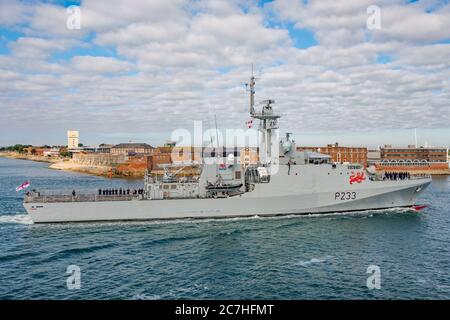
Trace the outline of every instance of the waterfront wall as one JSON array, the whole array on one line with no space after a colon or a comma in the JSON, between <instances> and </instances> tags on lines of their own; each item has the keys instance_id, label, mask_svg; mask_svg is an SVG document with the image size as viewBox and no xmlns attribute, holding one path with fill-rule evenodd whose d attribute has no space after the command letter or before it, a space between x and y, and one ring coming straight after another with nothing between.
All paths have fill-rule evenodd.
<instances>
[{"instance_id":1,"label":"waterfront wall","mask_svg":"<svg viewBox=\"0 0 450 320\"><path fill-rule=\"evenodd\" d=\"M90 153L85 154L81 153L74 153L71 162L75 164L89 166L117 166L115 165L126 163L128 159L127 155L118 154L98 153L94 153L90 154Z\"/></svg>"},{"instance_id":2,"label":"waterfront wall","mask_svg":"<svg viewBox=\"0 0 450 320\"><path fill-rule=\"evenodd\" d=\"M118 164L115 169L115 173L116 175L136 177L144 176L146 170L147 170L148 166L149 156L135 156L131 157L128 157L127 161L124 163Z\"/></svg>"}]
</instances>

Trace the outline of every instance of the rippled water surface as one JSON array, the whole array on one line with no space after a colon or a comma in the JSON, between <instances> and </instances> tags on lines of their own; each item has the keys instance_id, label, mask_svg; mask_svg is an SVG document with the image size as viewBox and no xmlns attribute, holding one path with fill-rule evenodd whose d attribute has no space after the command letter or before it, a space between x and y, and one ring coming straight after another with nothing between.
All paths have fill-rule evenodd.
<instances>
[{"instance_id":1,"label":"rippled water surface","mask_svg":"<svg viewBox=\"0 0 450 320\"><path fill-rule=\"evenodd\" d=\"M0 158L0 299L7 299L216 299L382 299L450 299L450 180L446 177L436 179L419 201L431 206L421 214L404 211L366 212L338 216L230 219L224 220L122 223L33 225L22 207L22 194L15 192L15 187L29 178L35 189L64 190L83 190L114 186L130 188L143 186L140 180L106 179L87 175L50 170L45 163L40 163ZM381 268L381 290L371 290L366 287L367 267L375 264ZM81 269L81 289L68 291L66 284L68 265L78 265Z\"/></svg>"}]
</instances>

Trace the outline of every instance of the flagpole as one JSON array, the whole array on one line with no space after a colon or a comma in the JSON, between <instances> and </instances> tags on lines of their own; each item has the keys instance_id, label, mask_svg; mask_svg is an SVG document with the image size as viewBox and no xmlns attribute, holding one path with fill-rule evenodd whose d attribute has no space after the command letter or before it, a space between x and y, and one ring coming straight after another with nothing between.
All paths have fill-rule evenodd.
<instances>
[{"instance_id":1,"label":"flagpole","mask_svg":"<svg viewBox=\"0 0 450 320\"><path fill-rule=\"evenodd\" d=\"M218 134L217 122L216 113L214 113L215 124L216 136L216 144L217 148L216 155L216 172L217 178L219 177L218 164L218 151L219 147Z\"/></svg>"}]
</instances>

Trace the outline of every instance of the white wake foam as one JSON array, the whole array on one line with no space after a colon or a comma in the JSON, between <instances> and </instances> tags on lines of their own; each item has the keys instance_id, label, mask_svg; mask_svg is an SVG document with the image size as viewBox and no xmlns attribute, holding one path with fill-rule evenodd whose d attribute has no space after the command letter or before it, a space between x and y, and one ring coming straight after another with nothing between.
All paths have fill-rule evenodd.
<instances>
[{"instance_id":1,"label":"white wake foam","mask_svg":"<svg viewBox=\"0 0 450 320\"><path fill-rule=\"evenodd\" d=\"M16 215L0 215L0 224L33 224L33 222L30 216L26 214L18 214Z\"/></svg>"},{"instance_id":2,"label":"white wake foam","mask_svg":"<svg viewBox=\"0 0 450 320\"><path fill-rule=\"evenodd\" d=\"M370 217L374 214L389 214L413 212L415 211L410 208L391 208L393 209L371 210L367 210L352 212L345 212L321 214L292 214L276 216L259 216L259 215L240 217L216 218L203 218L197 219L189 218L185 218L162 220L126 221L128 222L120 221L96 222L81 224L75 224L79 227L81 226L88 227L127 225L170 224L183 224L185 223L190 224L207 223L223 221L234 222L232 221L255 220L280 220L287 219L310 218L342 216L365 216ZM26 214L17 214L15 215L0 215L0 224L34 224L30 216Z\"/></svg>"},{"instance_id":3,"label":"white wake foam","mask_svg":"<svg viewBox=\"0 0 450 320\"><path fill-rule=\"evenodd\" d=\"M333 258L333 256L327 255L328 256L317 258L311 258L310 260L304 261L300 261L296 263L295 264L295 265L305 267L307 267L313 264L322 263Z\"/></svg>"},{"instance_id":4,"label":"white wake foam","mask_svg":"<svg viewBox=\"0 0 450 320\"><path fill-rule=\"evenodd\" d=\"M133 300L159 300L162 298L158 295L154 295L140 294L136 294L130 299Z\"/></svg>"},{"instance_id":5,"label":"white wake foam","mask_svg":"<svg viewBox=\"0 0 450 320\"><path fill-rule=\"evenodd\" d=\"M196 219L190 218L184 218L163 220L126 222L123 223L161 224L198 223L207 223L224 221L229 222L247 220L280 220L287 219L310 218L328 217L345 216L363 216L371 217L375 214L398 214L412 212L416 212L411 208L391 208L389 209L367 210L344 212L329 213L323 214L324 213L302 214L292 214L272 216L257 215L249 216L221 218L200 218Z\"/></svg>"},{"instance_id":6,"label":"white wake foam","mask_svg":"<svg viewBox=\"0 0 450 320\"><path fill-rule=\"evenodd\" d=\"M416 212L413 208L390 208L388 209L375 209L356 211L328 213L322 214L324 213L317 213L301 215L291 215L276 217L279 218L287 217L285 218L303 217L303 218L307 217L311 218L318 217L327 217L350 216L358 216L365 217L363 216L372 217L375 213L375 215L380 214L399 214L403 213Z\"/></svg>"},{"instance_id":7,"label":"white wake foam","mask_svg":"<svg viewBox=\"0 0 450 320\"><path fill-rule=\"evenodd\" d=\"M247 220L262 219L262 217L256 215L254 216L239 217L221 218L177 218L162 220L155 220L117 221L111 221L84 223L83 224L77 223L73 224L79 227L106 227L110 226L131 225L158 225L187 224L191 224L208 223L224 221L238 221Z\"/></svg>"}]
</instances>

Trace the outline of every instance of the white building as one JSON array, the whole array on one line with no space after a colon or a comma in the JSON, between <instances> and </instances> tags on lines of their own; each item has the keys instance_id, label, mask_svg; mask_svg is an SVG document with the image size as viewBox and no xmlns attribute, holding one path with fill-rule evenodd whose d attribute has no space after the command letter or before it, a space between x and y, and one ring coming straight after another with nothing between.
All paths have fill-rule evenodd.
<instances>
[{"instance_id":1,"label":"white building","mask_svg":"<svg viewBox=\"0 0 450 320\"><path fill-rule=\"evenodd\" d=\"M59 155L60 149L56 147L51 147L53 148L44 151L43 154L46 157L58 157Z\"/></svg>"},{"instance_id":2,"label":"white building","mask_svg":"<svg viewBox=\"0 0 450 320\"><path fill-rule=\"evenodd\" d=\"M77 131L69 130L67 131L68 145L68 149L77 149L79 144L79 132Z\"/></svg>"}]
</instances>

